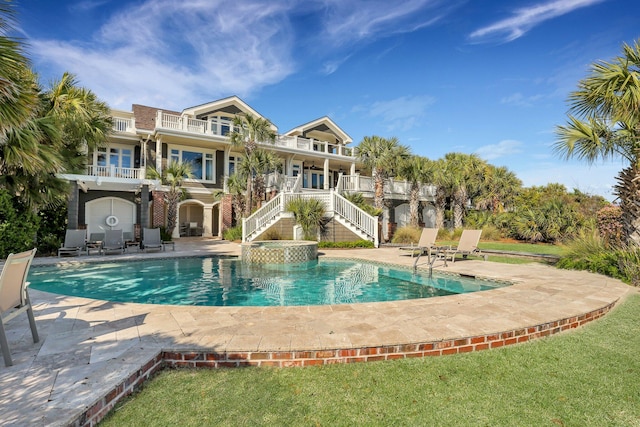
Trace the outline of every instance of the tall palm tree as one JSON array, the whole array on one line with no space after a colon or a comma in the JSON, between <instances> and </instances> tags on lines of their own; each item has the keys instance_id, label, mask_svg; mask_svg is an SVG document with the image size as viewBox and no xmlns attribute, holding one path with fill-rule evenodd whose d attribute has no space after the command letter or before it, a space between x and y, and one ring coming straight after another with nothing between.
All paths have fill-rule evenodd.
<instances>
[{"instance_id":1,"label":"tall palm tree","mask_svg":"<svg viewBox=\"0 0 640 427\"><path fill-rule=\"evenodd\" d=\"M238 170L229 176L227 182L228 191L232 196L232 201L235 224L241 224L242 215L243 215L245 207L245 203L246 185L247 181L241 170Z\"/></svg>"},{"instance_id":2,"label":"tall palm tree","mask_svg":"<svg viewBox=\"0 0 640 427\"><path fill-rule=\"evenodd\" d=\"M243 157L240 163L239 168L244 176L248 177L247 182L250 187L247 192L252 191L254 195L253 199L258 200L264 197L265 193L265 185L264 178L266 174L275 170L281 165L280 159L272 152L256 148L250 155Z\"/></svg>"},{"instance_id":3,"label":"tall palm tree","mask_svg":"<svg viewBox=\"0 0 640 427\"><path fill-rule=\"evenodd\" d=\"M228 135L233 146L242 147L245 153L245 159L249 158L256 149L259 142L275 144L276 134L272 129L272 125L270 121L260 117L256 117L250 114L242 114L234 117L233 121L234 131ZM253 174L247 174L247 189L245 211L245 216L249 216L253 207L253 190L252 186Z\"/></svg>"},{"instance_id":4,"label":"tall palm tree","mask_svg":"<svg viewBox=\"0 0 640 427\"><path fill-rule=\"evenodd\" d=\"M164 199L167 204L167 216L166 231L170 236L173 232L177 223L177 211L179 202L187 196L187 190L182 185L185 179L193 178L192 167L191 162L174 162L169 163L167 167L162 170L160 174L157 169L150 167L147 170L147 177L150 179L159 179L163 185L169 187L164 194Z\"/></svg>"},{"instance_id":5,"label":"tall palm tree","mask_svg":"<svg viewBox=\"0 0 640 427\"><path fill-rule=\"evenodd\" d=\"M592 164L598 160L623 158L629 165L619 172L614 190L620 202L623 214L623 232L626 240L640 243L640 40L636 40L632 45L623 44L622 55L610 61L599 61L591 65L590 75L578 82L578 89L569 95L570 112L567 124L556 128L557 140L554 146L556 152L567 159L574 157Z\"/></svg>"},{"instance_id":6,"label":"tall palm tree","mask_svg":"<svg viewBox=\"0 0 640 427\"><path fill-rule=\"evenodd\" d=\"M30 64L23 51L23 45L17 40L5 35L12 31L15 25L15 12L11 1L4 0L0 2L0 145L5 143L6 134L9 130L23 127L27 121L34 117L39 106L38 94L39 90L35 76L29 71Z\"/></svg>"},{"instance_id":7,"label":"tall palm tree","mask_svg":"<svg viewBox=\"0 0 640 427\"><path fill-rule=\"evenodd\" d=\"M413 155L408 157L405 161L400 164L399 171L399 176L409 182L410 186L409 203L410 221L410 225L414 227L419 227L419 203L420 189L422 185L432 183L436 164L425 157Z\"/></svg>"},{"instance_id":8,"label":"tall palm tree","mask_svg":"<svg viewBox=\"0 0 640 427\"><path fill-rule=\"evenodd\" d=\"M459 228L463 226L463 220L466 214L469 200L473 197L480 188L482 183L484 167L487 164L475 154L451 153L445 155L446 168L450 181L449 180L453 209L454 228Z\"/></svg>"},{"instance_id":9,"label":"tall palm tree","mask_svg":"<svg viewBox=\"0 0 640 427\"><path fill-rule=\"evenodd\" d=\"M84 169L87 158L85 154L87 150L91 151L106 143L109 135L112 131L112 119L110 109L106 103L98 99L94 92L79 86L76 77L72 74L65 72L61 79L53 82L49 90L43 94L47 116L52 117L61 129L62 135L61 153L65 159L65 168L67 172L80 172Z\"/></svg>"},{"instance_id":10,"label":"tall palm tree","mask_svg":"<svg viewBox=\"0 0 640 427\"><path fill-rule=\"evenodd\" d=\"M513 172L509 171L507 167L496 167L487 163L484 173L484 181L476 205L480 209L487 209L494 213L501 213L505 211L509 205L513 203L514 199L518 194L522 187L522 182Z\"/></svg>"},{"instance_id":11,"label":"tall palm tree","mask_svg":"<svg viewBox=\"0 0 640 427\"><path fill-rule=\"evenodd\" d=\"M380 209L384 209L384 183L387 178L397 171L400 163L409 156L409 148L400 144L396 137L388 138L384 138L375 136L365 136L359 144L357 148L358 160L364 164L365 168L371 171L374 182L374 207Z\"/></svg>"}]
</instances>

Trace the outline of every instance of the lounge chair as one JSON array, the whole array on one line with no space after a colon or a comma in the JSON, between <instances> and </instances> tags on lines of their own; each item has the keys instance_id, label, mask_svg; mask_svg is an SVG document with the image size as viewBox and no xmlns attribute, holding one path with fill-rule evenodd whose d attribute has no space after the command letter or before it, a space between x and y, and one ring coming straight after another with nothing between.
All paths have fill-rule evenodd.
<instances>
[{"instance_id":1,"label":"lounge chair","mask_svg":"<svg viewBox=\"0 0 640 427\"><path fill-rule=\"evenodd\" d=\"M447 260L450 259L453 264L457 254L461 254L465 259L470 255L482 255L478 245L481 236L482 230L463 230L461 237L457 246L447 248L440 252L445 261L445 265L447 264ZM486 255L484 255L484 259L486 260Z\"/></svg>"},{"instance_id":2,"label":"lounge chair","mask_svg":"<svg viewBox=\"0 0 640 427\"><path fill-rule=\"evenodd\" d=\"M36 249L19 253L9 255L0 274L0 346L3 354L5 365L9 366L13 365L4 326L5 323L26 310L29 322L34 343L38 343L39 339L32 307L27 290L28 283L26 280L30 266L36 252ZM6 312L9 314L3 316Z\"/></svg>"},{"instance_id":3,"label":"lounge chair","mask_svg":"<svg viewBox=\"0 0 640 427\"><path fill-rule=\"evenodd\" d=\"M105 238L102 246L102 250L103 254L114 252L124 253L125 247L123 235L123 231L120 229L116 230L105 230Z\"/></svg>"},{"instance_id":4,"label":"lounge chair","mask_svg":"<svg viewBox=\"0 0 640 427\"><path fill-rule=\"evenodd\" d=\"M66 230L65 240L61 248L58 249L58 258L62 255L79 256L81 251L83 251L85 247L86 234L86 230Z\"/></svg>"},{"instance_id":5,"label":"lounge chair","mask_svg":"<svg viewBox=\"0 0 640 427\"><path fill-rule=\"evenodd\" d=\"M164 250L164 246L161 239L160 228L143 228L142 250L144 251L157 249L158 250Z\"/></svg>"},{"instance_id":6,"label":"lounge chair","mask_svg":"<svg viewBox=\"0 0 640 427\"><path fill-rule=\"evenodd\" d=\"M434 247L438 232L438 228L423 228L421 234L418 244L416 246L400 247L399 249L402 251L407 251L411 252L411 256L420 255L430 251Z\"/></svg>"}]
</instances>

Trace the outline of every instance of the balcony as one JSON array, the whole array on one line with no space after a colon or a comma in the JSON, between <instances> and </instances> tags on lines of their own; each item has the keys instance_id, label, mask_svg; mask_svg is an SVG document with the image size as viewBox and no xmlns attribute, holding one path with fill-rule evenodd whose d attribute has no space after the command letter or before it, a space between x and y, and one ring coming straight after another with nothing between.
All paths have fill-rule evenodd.
<instances>
[{"instance_id":1,"label":"balcony","mask_svg":"<svg viewBox=\"0 0 640 427\"><path fill-rule=\"evenodd\" d=\"M112 129L114 132L125 133L135 133L135 119L131 118L115 117L111 117L113 122Z\"/></svg>"},{"instance_id":2,"label":"balcony","mask_svg":"<svg viewBox=\"0 0 640 427\"><path fill-rule=\"evenodd\" d=\"M231 120L227 120L213 119L208 121L170 114L158 110L156 121L160 128L174 130L192 134L225 137L235 129ZM343 145L330 143L326 141L322 141L294 136L277 135L274 146L285 148L352 158L356 156L353 149ZM267 143L261 143L259 144L268 147L273 145Z\"/></svg>"},{"instance_id":3,"label":"balcony","mask_svg":"<svg viewBox=\"0 0 640 427\"><path fill-rule=\"evenodd\" d=\"M111 165L107 166L89 165L87 168L87 175L92 176L110 178L115 178L139 180L145 179L145 172L144 168L130 168L118 167Z\"/></svg>"},{"instance_id":4,"label":"balcony","mask_svg":"<svg viewBox=\"0 0 640 427\"><path fill-rule=\"evenodd\" d=\"M338 183L338 192L362 193L366 196L373 197L375 192L375 184L373 178L357 174L355 175L343 175ZM393 199L408 199L410 194L410 183L406 181L401 181L390 178L385 181L384 190L384 196ZM435 196L435 187L431 185L421 185L419 193L419 199L425 201L432 201Z\"/></svg>"}]
</instances>

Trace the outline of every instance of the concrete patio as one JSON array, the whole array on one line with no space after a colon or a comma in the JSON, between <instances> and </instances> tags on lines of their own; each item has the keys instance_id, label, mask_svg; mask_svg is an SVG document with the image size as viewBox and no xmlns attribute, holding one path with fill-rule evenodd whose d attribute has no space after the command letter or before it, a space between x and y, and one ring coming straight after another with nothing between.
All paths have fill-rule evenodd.
<instances>
[{"instance_id":1,"label":"concrete patio","mask_svg":"<svg viewBox=\"0 0 640 427\"><path fill-rule=\"evenodd\" d=\"M572 325L578 325L597 317L586 313L604 313L628 294L637 290L618 281L590 273L560 270L540 264L512 265L489 262L465 260L444 266L437 261L434 269L457 274L511 281L513 286L477 293L408 301L304 307L197 307L115 303L30 291L41 341L35 345L32 341L25 314L8 323L7 332L14 362L12 367L0 366L0 423L4 426L55 426L92 424L90 408L163 352L206 352L230 354L289 354L292 360L301 352L381 348L418 343L451 342L466 338L468 351L494 347L486 342L475 347L470 337L482 337L547 325L559 325L552 332L564 330L562 319L577 319ZM108 255L108 260L216 255L240 255L240 244L204 238L184 238L175 243L175 251ZM351 250L320 250L322 257L354 258L410 266L415 259L403 254L396 248ZM32 269L44 264L102 261L105 256L83 256L79 258L35 258ZM362 360L379 360L379 351L376 358L367 359L364 353L358 353ZM304 366L303 362L290 365Z\"/></svg>"}]
</instances>

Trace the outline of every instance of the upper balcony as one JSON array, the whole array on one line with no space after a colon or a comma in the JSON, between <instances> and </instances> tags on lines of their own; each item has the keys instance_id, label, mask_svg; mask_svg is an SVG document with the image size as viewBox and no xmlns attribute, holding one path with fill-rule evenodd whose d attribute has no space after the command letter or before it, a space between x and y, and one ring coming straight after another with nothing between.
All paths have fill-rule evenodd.
<instances>
[{"instance_id":1,"label":"upper balcony","mask_svg":"<svg viewBox=\"0 0 640 427\"><path fill-rule=\"evenodd\" d=\"M220 136L225 137L231 132L237 129L233 126L233 122L229 120L218 119L204 120L196 119L158 111L156 121L158 128L175 130L187 133L212 136ZM354 148L346 147L341 144L337 144L319 140L294 136L277 135L274 146L279 147L338 156L349 157L352 161L355 156ZM271 146L267 142L260 145Z\"/></svg>"}]
</instances>

